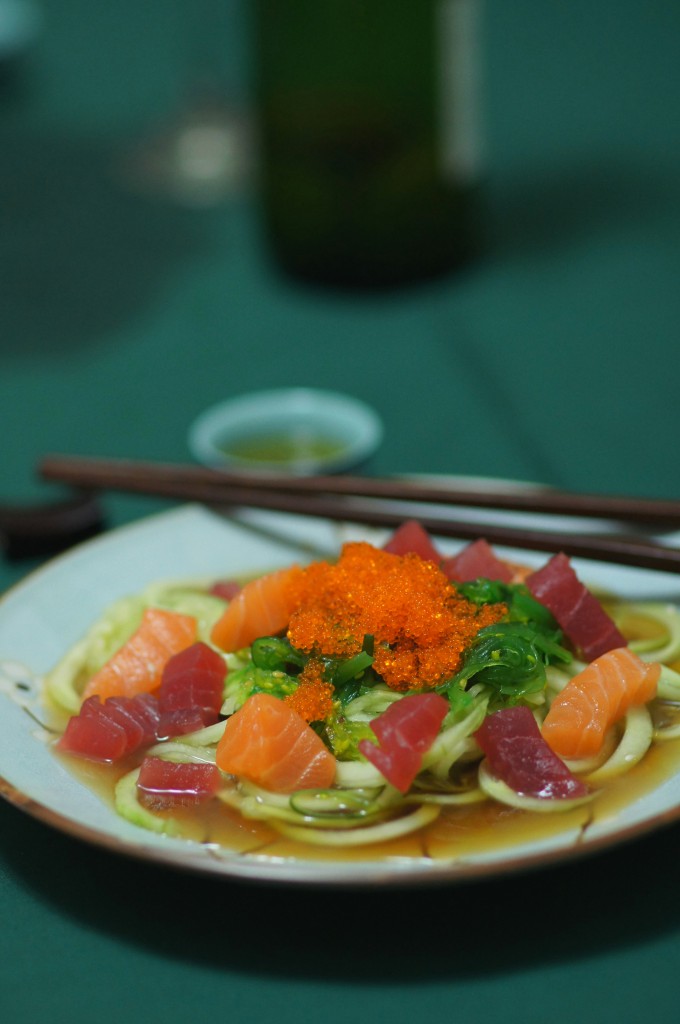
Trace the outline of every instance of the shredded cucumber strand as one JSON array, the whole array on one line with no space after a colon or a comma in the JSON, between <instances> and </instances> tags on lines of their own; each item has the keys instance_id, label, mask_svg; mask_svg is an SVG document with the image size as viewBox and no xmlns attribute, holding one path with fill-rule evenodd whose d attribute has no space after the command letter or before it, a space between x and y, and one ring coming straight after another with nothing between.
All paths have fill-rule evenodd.
<instances>
[{"instance_id":1,"label":"shredded cucumber strand","mask_svg":"<svg viewBox=\"0 0 680 1024\"><path fill-rule=\"evenodd\" d=\"M656 701L652 702L651 707L652 720L654 725L654 740L659 741L665 741L680 738L680 697L667 698L661 697Z\"/></svg>"},{"instance_id":2,"label":"shredded cucumber strand","mask_svg":"<svg viewBox=\"0 0 680 1024\"><path fill-rule=\"evenodd\" d=\"M216 745L221 738L225 728L226 721L220 721L215 724L193 732L181 735L181 742L190 746L205 747Z\"/></svg>"},{"instance_id":3,"label":"shredded cucumber strand","mask_svg":"<svg viewBox=\"0 0 680 1024\"><path fill-rule=\"evenodd\" d=\"M459 806L486 801L488 799L487 795L478 785L468 790L447 793L423 790L404 796L404 802L408 804L414 803L431 804L442 806Z\"/></svg>"},{"instance_id":4,"label":"shredded cucumber strand","mask_svg":"<svg viewBox=\"0 0 680 1024\"><path fill-rule=\"evenodd\" d=\"M613 754L596 770L585 776L584 781L592 785L599 785L628 771L643 758L653 741L654 733L651 715L645 706L629 708L624 720L624 730L620 740Z\"/></svg>"},{"instance_id":5,"label":"shredded cucumber strand","mask_svg":"<svg viewBox=\"0 0 680 1024\"><path fill-rule=\"evenodd\" d=\"M594 755L588 757L568 759L563 759L574 775L586 776L597 770L609 759L616 749L620 740L621 733L618 726L614 726L606 731L601 749Z\"/></svg>"},{"instance_id":6,"label":"shredded cucumber strand","mask_svg":"<svg viewBox=\"0 0 680 1024\"><path fill-rule=\"evenodd\" d=\"M634 640L629 643L630 648L644 660L650 661L671 662L680 658L680 610L673 605L659 602L645 602L637 603L625 602L620 605L621 616L626 613L639 614L655 621L664 628L664 634L660 636ZM612 612L615 622L617 619L617 608Z\"/></svg>"},{"instance_id":7,"label":"shredded cucumber strand","mask_svg":"<svg viewBox=\"0 0 680 1024\"><path fill-rule=\"evenodd\" d=\"M384 785L385 779L381 772L371 764L365 761L337 761L335 780L336 784L342 788L356 788L380 785Z\"/></svg>"},{"instance_id":8,"label":"shredded cucumber strand","mask_svg":"<svg viewBox=\"0 0 680 1024\"><path fill-rule=\"evenodd\" d=\"M150 747L146 754L168 760L184 763L216 763L216 754L215 747L200 747L173 740L167 740Z\"/></svg>"},{"instance_id":9,"label":"shredded cucumber strand","mask_svg":"<svg viewBox=\"0 0 680 1024\"><path fill-rule=\"evenodd\" d=\"M488 697L480 700L462 720L449 727L439 734L430 748L423 757L421 770L430 772L439 779L446 779L454 763L465 755L469 755L476 746L470 737L482 723L485 717L488 703Z\"/></svg>"},{"instance_id":10,"label":"shredded cucumber strand","mask_svg":"<svg viewBox=\"0 0 680 1024\"><path fill-rule=\"evenodd\" d=\"M680 702L680 674L666 665L661 665L661 674L657 686L657 699Z\"/></svg>"},{"instance_id":11,"label":"shredded cucumber strand","mask_svg":"<svg viewBox=\"0 0 680 1024\"><path fill-rule=\"evenodd\" d=\"M385 842L419 830L429 824L437 818L440 812L439 806L432 804L423 804L406 815L373 825L360 826L346 830L334 829L312 829L304 826L292 825L282 821L271 822L277 830L288 838L310 844L337 847L359 846Z\"/></svg>"},{"instance_id":12,"label":"shredded cucumber strand","mask_svg":"<svg viewBox=\"0 0 680 1024\"><path fill-rule=\"evenodd\" d=\"M371 800L367 801L361 812L353 815L338 811L335 815L306 813L298 808L310 807L314 800L314 791L299 791L294 794L273 794L250 784L242 785L235 790L226 790L218 794L223 801L236 808L247 818L266 821L274 824L285 822L304 828L306 835L315 829L343 831L391 817L401 802L401 795L385 787Z\"/></svg>"},{"instance_id":13,"label":"shredded cucumber strand","mask_svg":"<svg viewBox=\"0 0 680 1024\"><path fill-rule=\"evenodd\" d=\"M344 711L345 717L351 721L360 722L369 722L380 714L396 701L402 698L403 694L390 689L385 685L378 684L365 693L348 703Z\"/></svg>"}]
</instances>

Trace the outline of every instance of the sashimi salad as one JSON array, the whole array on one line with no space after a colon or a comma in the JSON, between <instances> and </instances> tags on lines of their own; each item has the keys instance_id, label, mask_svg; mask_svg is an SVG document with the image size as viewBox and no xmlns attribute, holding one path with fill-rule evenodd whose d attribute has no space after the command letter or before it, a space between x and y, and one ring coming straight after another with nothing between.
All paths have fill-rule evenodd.
<instances>
[{"instance_id":1,"label":"sashimi salad","mask_svg":"<svg viewBox=\"0 0 680 1024\"><path fill-rule=\"evenodd\" d=\"M55 744L61 756L112 765L116 772L115 807L121 816L152 831L182 834L178 819L188 808L224 805L297 841L341 847L380 843L426 827L445 809L489 800L533 813L560 812L594 799L607 783L639 762L655 742L680 735L675 705L680 703L680 613L669 605L601 600L585 586L564 554L554 555L536 570L505 561L482 538L448 558L419 524L409 520L381 548L364 541L346 542L336 560L286 567L245 582L219 580L204 586L159 584L113 605L45 679L47 698L65 713L66 726Z\"/></svg>"}]
</instances>

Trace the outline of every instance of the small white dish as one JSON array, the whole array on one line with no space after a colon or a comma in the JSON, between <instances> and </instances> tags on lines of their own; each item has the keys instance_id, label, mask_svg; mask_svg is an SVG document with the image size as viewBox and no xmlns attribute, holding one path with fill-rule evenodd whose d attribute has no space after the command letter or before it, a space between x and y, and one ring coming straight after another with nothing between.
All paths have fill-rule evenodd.
<instances>
[{"instance_id":1,"label":"small white dish","mask_svg":"<svg viewBox=\"0 0 680 1024\"><path fill-rule=\"evenodd\" d=\"M237 397L210 408L200 415L191 426L188 440L190 451L196 460L210 467L250 472L272 472L303 476L344 471L365 461L380 444L383 433L382 423L376 412L364 403L353 397L335 392L305 388L291 388L256 392Z\"/></svg>"}]
</instances>

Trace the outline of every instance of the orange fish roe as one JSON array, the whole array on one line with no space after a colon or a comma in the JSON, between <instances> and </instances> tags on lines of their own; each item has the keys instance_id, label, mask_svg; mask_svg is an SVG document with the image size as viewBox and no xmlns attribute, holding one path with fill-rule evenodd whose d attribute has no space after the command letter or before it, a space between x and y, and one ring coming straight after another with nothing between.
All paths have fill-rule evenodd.
<instances>
[{"instance_id":1,"label":"orange fish roe","mask_svg":"<svg viewBox=\"0 0 680 1024\"><path fill-rule=\"evenodd\" d=\"M345 544L338 563L317 562L308 567L296 582L295 610L289 623L288 636L294 647L317 656L350 657L361 650L365 634L374 637L374 668L390 687L400 691L432 686L454 674L460 666L463 652L482 627L499 621L508 611L504 604L477 606L460 595L436 565L413 554L398 556L361 542Z\"/></svg>"},{"instance_id":2,"label":"orange fish roe","mask_svg":"<svg viewBox=\"0 0 680 1024\"><path fill-rule=\"evenodd\" d=\"M298 678L298 688L283 699L308 722L321 721L328 717L333 709L333 689L332 684L323 678L321 663L312 657L304 667Z\"/></svg>"}]
</instances>

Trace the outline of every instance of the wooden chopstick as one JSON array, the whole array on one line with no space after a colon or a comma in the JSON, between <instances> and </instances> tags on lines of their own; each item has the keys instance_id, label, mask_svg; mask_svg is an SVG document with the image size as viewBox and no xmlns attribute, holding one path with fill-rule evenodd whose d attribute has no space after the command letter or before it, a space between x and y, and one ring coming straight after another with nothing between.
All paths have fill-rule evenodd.
<instances>
[{"instance_id":1,"label":"wooden chopstick","mask_svg":"<svg viewBox=\"0 0 680 1024\"><path fill-rule=\"evenodd\" d=\"M467 521L449 516L442 518L404 507L412 504L478 507L507 511L524 511L610 518L660 524L680 523L680 502L570 494L542 490L483 492L461 488L430 487L418 482L349 477L321 477L299 478L237 474L195 466L50 454L38 466L41 477L90 490L112 490L199 502L216 507L252 507L378 526L397 526L407 518L417 518L425 528L440 536L466 540L484 536L489 542L525 550L556 552L608 562L676 572L680 571L680 551L640 537L563 532Z\"/></svg>"},{"instance_id":2,"label":"wooden chopstick","mask_svg":"<svg viewBox=\"0 0 680 1024\"><path fill-rule=\"evenodd\" d=\"M44 478L70 483L77 486L145 492L149 486L170 496L188 497L198 489L219 487L223 500L232 503L230 495L236 490L339 495L516 511L611 519L661 527L680 527L680 500L650 499L635 497L572 493L539 487L482 489L460 486L445 486L413 480L364 478L344 475L332 476L294 477L286 475L236 473L197 466L63 455L47 455L40 464L39 471Z\"/></svg>"}]
</instances>

